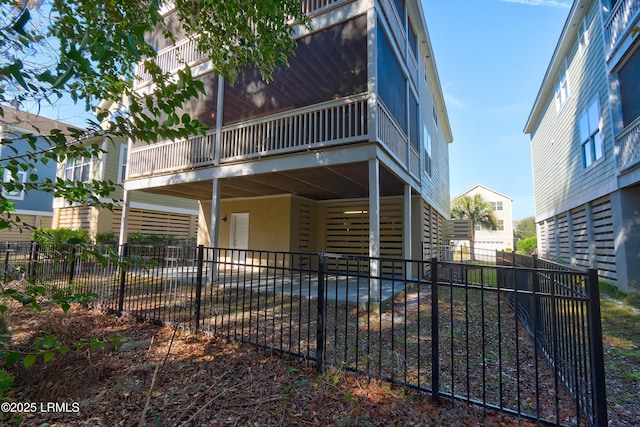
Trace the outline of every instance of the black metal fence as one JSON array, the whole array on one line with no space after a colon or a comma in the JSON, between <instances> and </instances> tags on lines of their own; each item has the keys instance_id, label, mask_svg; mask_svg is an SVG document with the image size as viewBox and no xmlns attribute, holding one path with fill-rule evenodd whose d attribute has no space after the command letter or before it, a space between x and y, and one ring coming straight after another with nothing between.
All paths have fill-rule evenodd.
<instances>
[{"instance_id":1,"label":"black metal fence","mask_svg":"<svg viewBox=\"0 0 640 427\"><path fill-rule=\"evenodd\" d=\"M118 253L117 248L84 249L13 246L5 248L5 283L12 277L31 276L51 289L96 293L98 306L155 321L173 323L310 360L320 369L332 366L429 392L435 401L442 397L462 400L540 422L564 425L607 425L597 279L592 272L453 262L433 258L429 261L383 259L323 253L299 253L193 247L146 247L125 245L114 258L103 255ZM500 252L495 259L505 262Z\"/></svg>"}]
</instances>

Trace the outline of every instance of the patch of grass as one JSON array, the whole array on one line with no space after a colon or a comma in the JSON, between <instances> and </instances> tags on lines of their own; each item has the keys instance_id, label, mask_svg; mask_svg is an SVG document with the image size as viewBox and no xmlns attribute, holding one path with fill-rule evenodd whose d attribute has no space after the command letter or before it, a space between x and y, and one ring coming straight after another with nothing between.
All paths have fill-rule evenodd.
<instances>
[{"instance_id":1,"label":"patch of grass","mask_svg":"<svg viewBox=\"0 0 640 427\"><path fill-rule=\"evenodd\" d=\"M640 414L640 406L636 394L632 391L640 389L640 298L625 294L611 285L600 283L601 301L601 313L605 359L605 367L607 390L607 400L616 405L609 407L610 416L620 408L624 408L625 415L621 417L613 417L620 419L625 418L630 424L635 424L640 418L628 419L628 414Z\"/></svg>"}]
</instances>

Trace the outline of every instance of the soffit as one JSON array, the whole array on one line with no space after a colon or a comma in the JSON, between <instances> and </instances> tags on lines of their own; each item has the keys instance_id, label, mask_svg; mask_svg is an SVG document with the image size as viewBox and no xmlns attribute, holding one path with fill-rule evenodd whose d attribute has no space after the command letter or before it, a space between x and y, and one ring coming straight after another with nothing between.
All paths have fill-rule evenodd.
<instances>
[{"instance_id":1,"label":"soffit","mask_svg":"<svg viewBox=\"0 0 640 427\"><path fill-rule=\"evenodd\" d=\"M222 199L235 198L269 196L284 194L294 194L314 200L323 200L361 198L366 198L369 194L369 183L368 162L357 162L344 164L300 169L296 169L220 179ZM212 179L197 182L181 183L142 190L148 192L200 200L210 200L212 196ZM403 182L388 169L381 165L380 172L380 197L403 194L404 188Z\"/></svg>"}]
</instances>

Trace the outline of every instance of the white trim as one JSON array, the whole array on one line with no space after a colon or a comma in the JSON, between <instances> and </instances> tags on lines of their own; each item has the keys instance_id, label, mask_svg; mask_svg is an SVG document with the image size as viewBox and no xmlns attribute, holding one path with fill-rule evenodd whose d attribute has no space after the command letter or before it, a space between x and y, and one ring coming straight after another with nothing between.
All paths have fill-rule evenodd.
<instances>
[{"instance_id":1,"label":"white trim","mask_svg":"<svg viewBox=\"0 0 640 427\"><path fill-rule=\"evenodd\" d=\"M26 215L43 216L51 217L53 216L53 212L45 211L37 211L29 210L17 209L10 212L12 214Z\"/></svg>"},{"instance_id":2,"label":"white trim","mask_svg":"<svg viewBox=\"0 0 640 427\"><path fill-rule=\"evenodd\" d=\"M130 201L130 209L140 209L158 211L173 213L193 215L198 215L199 213L198 209L190 209L174 207L144 203Z\"/></svg>"},{"instance_id":3,"label":"white trim","mask_svg":"<svg viewBox=\"0 0 640 427\"><path fill-rule=\"evenodd\" d=\"M118 164L116 183L121 185L126 179L126 170L123 178L122 173L123 166L128 165L128 158L126 164L124 160L128 157L128 144L123 142L120 146Z\"/></svg>"},{"instance_id":4,"label":"white trim","mask_svg":"<svg viewBox=\"0 0 640 427\"><path fill-rule=\"evenodd\" d=\"M2 177L2 182L7 183L16 182L23 185L23 187L18 194L11 194L10 192L6 191L4 187L2 189L2 196L9 200L24 200L25 194L24 185L27 179L27 172L22 170L17 172L19 178L16 180L10 170L4 169Z\"/></svg>"}]
</instances>

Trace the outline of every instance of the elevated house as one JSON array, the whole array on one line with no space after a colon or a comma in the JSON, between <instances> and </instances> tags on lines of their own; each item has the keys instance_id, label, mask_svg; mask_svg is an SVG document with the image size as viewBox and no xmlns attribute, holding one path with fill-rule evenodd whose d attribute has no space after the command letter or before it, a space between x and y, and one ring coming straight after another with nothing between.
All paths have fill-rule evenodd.
<instances>
[{"instance_id":1,"label":"elevated house","mask_svg":"<svg viewBox=\"0 0 640 427\"><path fill-rule=\"evenodd\" d=\"M473 196L477 194L481 195L484 201L491 204L493 213L497 221L497 230L491 230L482 228L480 224L476 224L475 232L474 249L479 250L483 252L499 250L513 249L514 241L512 211L512 199L509 197L485 186L478 184L461 194L460 196L464 195ZM461 241L453 241L454 245L459 246L465 243Z\"/></svg>"},{"instance_id":2,"label":"elevated house","mask_svg":"<svg viewBox=\"0 0 640 427\"><path fill-rule=\"evenodd\" d=\"M22 111L3 105L2 109L4 114L0 118L0 138L4 141L0 147L0 165L3 183L12 182L27 184L33 179L32 173L37 172L39 182L48 178L53 180L56 175L56 166L53 162L45 165L39 164L37 171L29 170L19 171L17 176L13 176L10 171L1 167L13 158L19 157L28 152L47 149L48 145L42 138L38 138L33 149L23 136L27 134L40 135L48 134L55 129L65 129L67 125L63 123ZM52 205L53 198L51 194L43 191L35 190L26 191L14 188L2 187L2 194L6 199L14 204L14 211L12 215L20 218L20 224L29 226L30 228L51 227L53 214ZM0 230L0 241L31 241L31 229L23 229L18 226L7 229Z\"/></svg>"},{"instance_id":3,"label":"elevated house","mask_svg":"<svg viewBox=\"0 0 640 427\"><path fill-rule=\"evenodd\" d=\"M226 248L289 251L325 251L350 254L421 259L424 250L443 242L443 223L450 215L448 148L452 136L421 2L398 0L325 0L300 2L312 21L313 31L295 26L297 45L289 67L275 70L273 82L266 84L255 69L245 69L234 84L213 73L209 62L195 51L193 42L180 32L180 25L174 21L176 44L165 40L159 35L151 35L159 49L157 61L166 71L174 71L176 55L189 59L193 72L206 86L206 95L184 108L209 126L206 136L130 146L125 187L127 193L151 193L186 197L200 203L198 243ZM137 90L146 90L150 82L140 68ZM177 21L170 7L165 10L165 20Z\"/></svg>"},{"instance_id":4,"label":"elevated house","mask_svg":"<svg viewBox=\"0 0 640 427\"><path fill-rule=\"evenodd\" d=\"M581 267L597 268L601 278L615 284L625 292L640 293L640 37L632 30L640 25L640 0L575 0L573 4L530 114L524 132L531 135L531 146L539 255Z\"/></svg>"}]
</instances>

